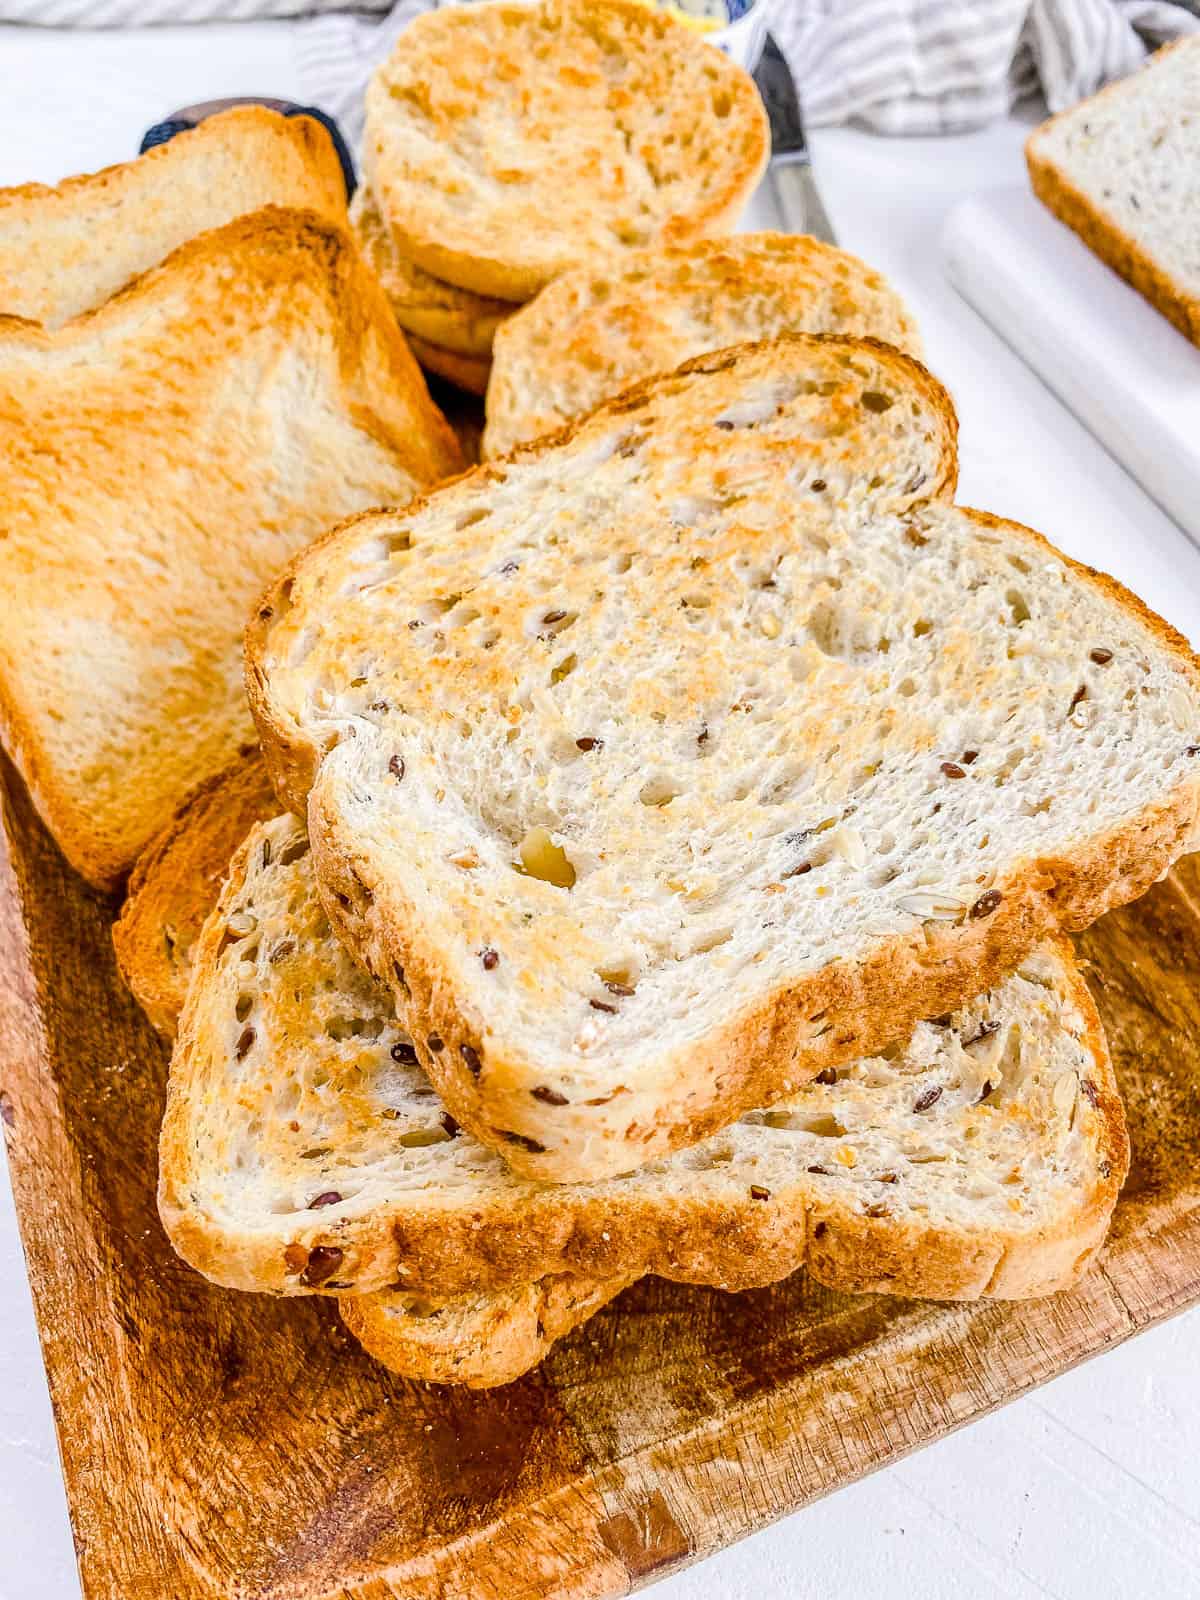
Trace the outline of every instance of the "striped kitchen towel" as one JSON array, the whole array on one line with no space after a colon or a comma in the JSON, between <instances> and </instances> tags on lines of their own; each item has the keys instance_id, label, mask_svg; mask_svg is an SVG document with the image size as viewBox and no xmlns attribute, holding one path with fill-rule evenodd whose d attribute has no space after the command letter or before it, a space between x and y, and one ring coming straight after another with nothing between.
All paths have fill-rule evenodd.
<instances>
[{"instance_id":1,"label":"striped kitchen towel","mask_svg":"<svg viewBox=\"0 0 1200 1600\"><path fill-rule=\"evenodd\" d=\"M1052 111L1062 109L1137 66L1151 47L1200 28L1200 0L853 0L771 0L771 25L794 71L807 121L814 125L852 123L892 135L960 132L1002 117L1017 100L1041 90ZM361 137L363 89L371 72L412 18L439 0L401 0L383 21L331 16L304 23L297 33L306 97L332 111L355 142Z\"/></svg>"},{"instance_id":2,"label":"striped kitchen towel","mask_svg":"<svg viewBox=\"0 0 1200 1600\"><path fill-rule=\"evenodd\" d=\"M759 0L771 7L772 25L800 87L807 122L818 125L852 122L883 133L920 134L963 131L1003 116L1014 102L1040 88L1052 111L1061 109L1137 66L1149 48L1200 27L1200 0L888 0ZM443 0L217 0L0 0L0 20L59 26L109 26L308 15L295 30L305 98L336 116L353 143L361 137L363 93L368 76L414 16Z\"/></svg>"}]
</instances>

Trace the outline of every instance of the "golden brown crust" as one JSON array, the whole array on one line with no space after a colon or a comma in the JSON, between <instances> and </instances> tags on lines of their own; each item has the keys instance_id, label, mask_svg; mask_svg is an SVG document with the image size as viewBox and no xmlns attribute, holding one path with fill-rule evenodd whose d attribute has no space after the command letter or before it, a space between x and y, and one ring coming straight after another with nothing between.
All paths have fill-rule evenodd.
<instances>
[{"instance_id":1,"label":"golden brown crust","mask_svg":"<svg viewBox=\"0 0 1200 1600\"><path fill-rule=\"evenodd\" d=\"M470 393L481 396L486 393L491 369L491 360L472 357L431 343L410 331L407 336L411 350L422 367Z\"/></svg>"},{"instance_id":2,"label":"golden brown crust","mask_svg":"<svg viewBox=\"0 0 1200 1600\"><path fill-rule=\"evenodd\" d=\"M278 814L278 804L257 749L249 746L238 763L202 783L187 797L171 821L140 855L129 881L125 903L112 933L121 974L156 1029L167 1038L173 1038L186 994L194 947L204 922L215 903L234 853L254 823Z\"/></svg>"},{"instance_id":3,"label":"golden brown crust","mask_svg":"<svg viewBox=\"0 0 1200 1600\"><path fill-rule=\"evenodd\" d=\"M5 590L20 599L24 621L41 616L89 641L102 626L121 636L119 656L144 656L135 684L107 709L89 704L64 723L51 705L73 712L74 700L37 676L61 657L38 658L12 619L0 635L0 732L67 858L95 886L113 888L193 784L226 764L252 732L228 679L242 608L264 574L347 505L381 493L347 481L334 463L309 460L303 493L290 490L282 463L238 457L237 435L202 443L203 460L196 457L194 418L175 387L191 369L193 388L211 388L226 371L231 393L257 376L240 368L242 343L265 317L278 353L303 361L319 320L336 358L333 401L346 438L346 419L356 430L360 467L396 492L443 477L462 463L455 437L433 403L377 284L363 266L345 231L314 213L267 207L191 241L101 306L54 332L0 315L0 365L10 364L12 401L0 409L0 451L9 464L0 510L12 532L0 550ZM107 740L132 701L153 697L165 656L175 664L166 703L137 710L135 731L114 760L102 754L104 792L59 751L66 735ZM185 599L194 654L180 666L179 601L155 601L191 560L197 581ZM95 360L98 378L85 392L71 382L69 358ZM143 492L156 494L156 522L148 525L132 507ZM126 570L139 598L120 604L115 593ZM172 562L155 554L173 516ZM42 435L56 439L54 457L37 447ZM125 340L133 354L123 363L112 359ZM174 738L190 718L203 731Z\"/></svg>"},{"instance_id":4,"label":"golden brown crust","mask_svg":"<svg viewBox=\"0 0 1200 1600\"><path fill-rule=\"evenodd\" d=\"M1200 298L1187 293L1096 201L1069 181L1039 149L1039 141L1048 129L1063 118L1078 114L1075 106L1040 125L1026 140L1025 155L1033 191L1049 210L1076 233L1087 246L1195 344L1200 345ZM1098 101L1120 89L1123 79L1102 89L1093 99ZM1163 48L1160 57L1190 44L1185 38ZM1141 70L1154 71L1154 62Z\"/></svg>"}]
</instances>

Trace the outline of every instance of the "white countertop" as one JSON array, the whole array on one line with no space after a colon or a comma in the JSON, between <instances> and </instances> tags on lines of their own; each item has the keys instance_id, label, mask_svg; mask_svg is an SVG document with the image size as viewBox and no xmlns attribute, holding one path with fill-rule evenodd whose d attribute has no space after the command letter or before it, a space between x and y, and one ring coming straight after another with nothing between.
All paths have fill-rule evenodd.
<instances>
[{"instance_id":1,"label":"white countertop","mask_svg":"<svg viewBox=\"0 0 1200 1600\"><path fill-rule=\"evenodd\" d=\"M820 1600L836 1596L990 1600L1104 1600L1110 1596L1195 1600L1200 1588L1200 1320L1198 1309L1069 1374L1029 1397L653 1589L656 1600ZM953 392L961 423L961 499L1039 527L1071 554L1117 573L1189 636L1200 640L1200 553L943 282L937 253L938 227L954 201L983 187L1021 181L1023 126L1015 120L967 138L885 140L849 131L818 132L813 143L824 196L841 241L885 271L910 300L924 329L929 364ZM145 126L188 101L235 93L300 94L289 24L81 35L0 27L0 184L45 180L129 158ZM0 1279L8 1288L0 1335L0 1600L78 1600L79 1592L49 1406L10 1194L0 1183Z\"/></svg>"}]
</instances>

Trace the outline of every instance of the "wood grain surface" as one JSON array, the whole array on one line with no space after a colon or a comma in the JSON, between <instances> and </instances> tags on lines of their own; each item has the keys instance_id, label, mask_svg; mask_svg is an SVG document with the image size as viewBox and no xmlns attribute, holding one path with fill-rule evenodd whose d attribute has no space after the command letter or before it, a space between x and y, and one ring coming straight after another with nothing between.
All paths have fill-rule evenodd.
<instances>
[{"instance_id":1,"label":"wood grain surface","mask_svg":"<svg viewBox=\"0 0 1200 1600\"><path fill-rule=\"evenodd\" d=\"M2 770L7 857L0 872L0 1102L87 1600L545 1600L584 1600L625 1593L980 1415L1200 1297L1200 874L1189 861L1138 905L1108 918L1082 939L1127 1099L1135 1163L1103 1261L1076 1291L1027 1305L950 1306L834 1295L800 1275L772 1289L734 1296L646 1280L625 1293L522 1382L484 1395L406 1382L378 1367L344 1336L330 1302L243 1296L214 1288L172 1256L154 1212L155 1151L165 1052L117 978L108 937L114 906L87 890L62 862L9 768Z\"/></svg>"}]
</instances>

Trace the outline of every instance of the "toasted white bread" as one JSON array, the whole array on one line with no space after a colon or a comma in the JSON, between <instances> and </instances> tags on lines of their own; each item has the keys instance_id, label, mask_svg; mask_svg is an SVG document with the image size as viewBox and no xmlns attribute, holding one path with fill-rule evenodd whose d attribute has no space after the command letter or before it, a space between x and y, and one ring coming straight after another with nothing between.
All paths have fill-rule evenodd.
<instances>
[{"instance_id":1,"label":"toasted white bread","mask_svg":"<svg viewBox=\"0 0 1200 1600\"><path fill-rule=\"evenodd\" d=\"M402 501L458 466L460 454L376 285L344 231L312 213L267 208L191 241L105 304L56 330L0 317L0 693L0 732L65 855L95 885L113 886L194 785L222 768L253 735L241 682L241 631L252 599L292 553L350 510Z\"/></svg>"},{"instance_id":2,"label":"toasted white bread","mask_svg":"<svg viewBox=\"0 0 1200 1600\"><path fill-rule=\"evenodd\" d=\"M201 1272L230 1287L288 1293L392 1291L376 1308L342 1301L351 1325L380 1350L388 1327L469 1356L468 1370L481 1370L484 1330L503 1327L492 1371L540 1352L557 1322L542 1315L551 1276L575 1274L568 1298L605 1297L642 1272L736 1288L774 1281L805 1265L832 1287L953 1298L1041 1294L1073 1282L1102 1238L1128 1161L1121 1111L1099 1021L1067 947L1044 947L987 995L915 1029L905 1044L850 1063L705 1141L636 1173L590 1185L558 1186L525 1181L457 1124L428 1085L384 988L364 975L333 936L316 899L303 825L289 815L253 828L201 935L172 1064L160 1155L160 1213L175 1247ZM445 1311L421 1332L402 1319L430 1297Z\"/></svg>"},{"instance_id":3,"label":"toasted white bread","mask_svg":"<svg viewBox=\"0 0 1200 1600\"><path fill-rule=\"evenodd\" d=\"M1192 35L1156 52L1142 69L1042 124L1028 139L1025 153L1034 191L1049 208L1194 343L1200 345L1200 37Z\"/></svg>"},{"instance_id":4,"label":"toasted white bread","mask_svg":"<svg viewBox=\"0 0 1200 1600\"><path fill-rule=\"evenodd\" d=\"M502 455L522 443L559 428L635 382L706 352L790 332L872 336L919 357L921 344L915 321L888 282L851 254L805 235L761 233L700 241L663 250L639 251L562 275L496 331L493 369L488 386L484 457Z\"/></svg>"},{"instance_id":5,"label":"toasted white bread","mask_svg":"<svg viewBox=\"0 0 1200 1600\"><path fill-rule=\"evenodd\" d=\"M919 497L953 481L949 402L914 362L880 346L799 337L701 359L631 391L567 432L465 476L398 514L354 520L302 555L266 596L249 631L248 683L277 791L308 818L320 893L338 932L391 990L421 1062L454 1116L529 1177L582 1182L630 1170L785 1096L812 1075L873 1051L1010 972L1038 941L1137 896L1196 841L1200 796L1200 672L1185 642L1118 585L1069 561L1030 529Z\"/></svg>"},{"instance_id":6,"label":"toasted white bread","mask_svg":"<svg viewBox=\"0 0 1200 1600\"><path fill-rule=\"evenodd\" d=\"M523 302L563 270L625 248L668 244L730 230L762 171L770 148L766 116L751 77L683 24L634 0L544 0L537 4L493 1L426 12L408 26L368 87L362 164L399 251L435 277L482 295Z\"/></svg>"},{"instance_id":7,"label":"toasted white bread","mask_svg":"<svg viewBox=\"0 0 1200 1600\"><path fill-rule=\"evenodd\" d=\"M103 302L192 237L268 205L314 210L333 223L346 224L346 185L328 133L311 117L286 118L261 106L245 106L217 114L135 160L49 186L34 184L0 190L0 312L56 327Z\"/></svg>"}]
</instances>

